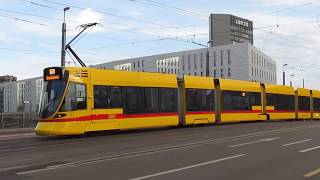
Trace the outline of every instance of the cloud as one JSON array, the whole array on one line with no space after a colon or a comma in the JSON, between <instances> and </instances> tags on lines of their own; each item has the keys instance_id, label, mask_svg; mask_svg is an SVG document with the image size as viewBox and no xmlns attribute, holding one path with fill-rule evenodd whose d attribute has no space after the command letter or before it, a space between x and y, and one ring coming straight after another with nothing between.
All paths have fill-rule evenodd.
<instances>
[{"instance_id":1,"label":"cloud","mask_svg":"<svg viewBox=\"0 0 320 180\"><path fill-rule=\"evenodd\" d=\"M69 29L75 31L71 31L70 35L75 35L79 31L78 26L82 24L93 23L100 23L102 26L105 20L105 16L102 14L92 10L93 9L88 8L88 9L83 10L78 13L73 15L69 18L71 22L75 22L69 24ZM104 31L104 29L100 27L95 27L89 32L99 32Z\"/></svg>"}]
</instances>

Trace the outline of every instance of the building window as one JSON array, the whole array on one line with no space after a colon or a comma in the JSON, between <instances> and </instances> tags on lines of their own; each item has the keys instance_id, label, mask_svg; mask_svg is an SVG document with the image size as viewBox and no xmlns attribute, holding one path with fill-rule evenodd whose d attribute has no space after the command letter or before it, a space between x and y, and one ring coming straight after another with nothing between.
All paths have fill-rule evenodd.
<instances>
[{"instance_id":1,"label":"building window","mask_svg":"<svg viewBox=\"0 0 320 180\"><path fill-rule=\"evenodd\" d=\"M203 66L203 53L201 53L200 56L200 67L202 70Z\"/></svg>"},{"instance_id":2,"label":"building window","mask_svg":"<svg viewBox=\"0 0 320 180\"><path fill-rule=\"evenodd\" d=\"M227 52L227 57L228 65L230 65L231 64L230 51L229 49Z\"/></svg>"},{"instance_id":3,"label":"building window","mask_svg":"<svg viewBox=\"0 0 320 180\"><path fill-rule=\"evenodd\" d=\"M252 64L254 64L254 61L253 50L251 50L251 56Z\"/></svg>"},{"instance_id":4,"label":"building window","mask_svg":"<svg viewBox=\"0 0 320 180\"><path fill-rule=\"evenodd\" d=\"M221 49L220 54L221 62L221 66L223 66L223 51Z\"/></svg>"},{"instance_id":5,"label":"building window","mask_svg":"<svg viewBox=\"0 0 320 180\"><path fill-rule=\"evenodd\" d=\"M197 69L197 54L194 54L194 69Z\"/></svg>"},{"instance_id":6,"label":"building window","mask_svg":"<svg viewBox=\"0 0 320 180\"><path fill-rule=\"evenodd\" d=\"M191 55L188 55L188 70L191 70Z\"/></svg>"},{"instance_id":7,"label":"building window","mask_svg":"<svg viewBox=\"0 0 320 180\"><path fill-rule=\"evenodd\" d=\"M183 54L182 56L182 69L184 72L185 68L185 60Z\"/></svg>"},{"instance_id":8,"label":"building window","mask_svg":"<svg viewBox=\"0 0 320 180\"><path fill-rule=\"evenodd\" d=\"M214 67L216 67L216 52L214 52L213 56L214 54Z\"/></svg>"}]
</instances>

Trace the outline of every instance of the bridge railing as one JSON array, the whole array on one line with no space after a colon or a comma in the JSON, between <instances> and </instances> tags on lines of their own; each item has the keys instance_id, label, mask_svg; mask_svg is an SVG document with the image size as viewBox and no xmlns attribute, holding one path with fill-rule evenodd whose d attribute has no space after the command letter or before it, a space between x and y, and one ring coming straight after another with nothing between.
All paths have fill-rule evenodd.
<instances>
[{"instance_id":1,"label":"bridge railing","mask_svg":"<svg viewBox=\"0 0 320 180\"><path fill-rule=\"evenodd\" d=\"M37 113L0 113L0 128L22 128L31 127L35 127L37 123L38 115Z\"/></svg>"}]
</instances>

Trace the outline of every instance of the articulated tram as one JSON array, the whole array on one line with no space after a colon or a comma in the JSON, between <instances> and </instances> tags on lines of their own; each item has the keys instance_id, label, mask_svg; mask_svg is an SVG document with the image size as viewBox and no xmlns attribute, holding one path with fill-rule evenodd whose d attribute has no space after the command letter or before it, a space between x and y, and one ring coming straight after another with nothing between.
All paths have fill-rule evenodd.
<instances>
[{"instance_id":1,"label":"articulated tram","mask_svg":"<svg viewBox=\"0 0 320 180\"><path fill-rule=\"evenodd\" d=\"M168 74L106 70L81 67L51 67L44 70L44 83L39 114L39 120L35 130L38 135L71 135L97 131L118 130L174 126L185 126L198 124L223 123L249 121L283 120L302 119L320 119L320 91L299 88L295 91L292 87L226 79L215 79L208 77L185 76L178 80L175 74Z\"/></svg>"}]
</instances>

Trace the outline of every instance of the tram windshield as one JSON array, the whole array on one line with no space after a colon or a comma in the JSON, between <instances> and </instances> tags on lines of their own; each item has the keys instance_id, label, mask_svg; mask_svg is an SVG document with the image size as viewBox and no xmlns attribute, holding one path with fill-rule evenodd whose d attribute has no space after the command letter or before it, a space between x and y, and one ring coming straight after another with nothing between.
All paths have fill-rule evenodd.
<instances>
[{"instance_id":1,"label":"tram windshield","mask_svg":"<svg viewBox=\"0 0 320 180\"><path fill-rule=\"evenodd\" d=\"M55 113L62 99L64 93L65 87L67 82L63 80L56 80L54 81L44 81L41 103L40 112L40 117L44 119L45 118L47 118L53 115L54 111Z\"/></svg>"}]
</instances>

